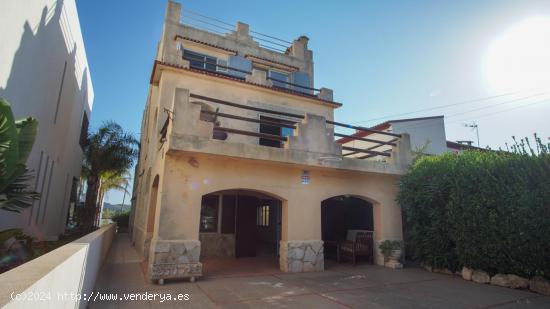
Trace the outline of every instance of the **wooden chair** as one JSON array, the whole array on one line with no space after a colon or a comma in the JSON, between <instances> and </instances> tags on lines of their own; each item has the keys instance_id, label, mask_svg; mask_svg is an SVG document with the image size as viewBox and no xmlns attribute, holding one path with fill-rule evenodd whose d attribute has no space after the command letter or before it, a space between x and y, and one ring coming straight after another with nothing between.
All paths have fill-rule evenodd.
<instances>
[{"instance_id":1,"label":"wooden chair","mask_svg":"<svg viewBox=\"0 0 550 309\"><path fill-rule=\"evenodd\" d=\"M373 231L358 231L355 235L355 240L347 240L340 243L337 248L337 261L340 262L342 257L351 258L354 266L356 265L357 257L360 256L367 256L372 265L374 260L373 247Z\"/></svg>"}]
</instances>

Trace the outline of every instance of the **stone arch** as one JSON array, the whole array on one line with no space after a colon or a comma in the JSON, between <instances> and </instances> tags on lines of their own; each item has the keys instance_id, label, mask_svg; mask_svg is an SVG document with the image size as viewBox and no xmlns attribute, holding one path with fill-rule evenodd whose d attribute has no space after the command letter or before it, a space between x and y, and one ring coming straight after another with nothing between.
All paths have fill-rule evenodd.
<instances>
[{"instance_id":1,"label":"stone arch","mask_svg":"<svg viewBox=\"0 0 550 309\"><path fill-rule=\"evenodd\" d=\"M202 191L202 195L212 194L224 191L238 190L255 192L277 199L281 201L282 220L281 231L281 240L288 240L288 200L285 195L275 190L267 190L260 188L254 188L248 185L245 186L238 186L224 187L220 187L203 192Z\"/></svg>"},{"instance_id":2,"label":"stone arch","mask_svg":"<svg viewBox=\"0 0 550 309\"><path fill-rule=\"evenodd\" d=\"M203 193L203 195L209 194L213 194L226 191L245 191L254 192L274 198L282 201L286 201L286 199L280 195L276 193L271 192L260 189L255 189L247 187L233 187L229 188L217 188L216 190Z\"/></svg>"},{"instance_id":3,"label":"stone arch","mask_svg":"<svg viewBox=\"0 0 550 309\"><path fill-rule=\"evenodd\" d=\"M325 250L326 258L336 258L336 247L332 248L331 245L353 236L353 230L370 230L374 232L374 241L373 245L374 249L374 262L380 265L380 259L377 246L377 242L382 238L382 203L377 199L360 194L353 193L347 194L335 194L331 192L325 194L320 197L319 207L321 207L321 223L322 237L325 244ZM351 220L340 224L338 217L339 210L334 208L330 209L325 207L336 207L344 205L353 209L342 209L341 216L354 216L355 220ZM337 198L349 199L353 206L348 203L344 202L340 204L334 203L333 205L327 204ZM326 215L332 217L328 228L327 223ZM327 233L333 233L330 237ZM339 239L331 239L335 237Z\"/></svg>"},{"instance_id":4,"label":"stone arch","mask_svg":"<svg viewBox=\"0 0 550 309\"><path fill-rule=\"evenodd\" d=\"M206 190L201 199L201 213L199 222L199 240L201 244L201 258L206 265L214 259L249 257L259 257L261 262L277 267L278 263L279 244L281 239L282 229L282 207L286 200L278 194L259 189L238 187L236 188L225 188L217 190ZM220 265L226 265L222 261Z\"/></svg>"}]
</instances>

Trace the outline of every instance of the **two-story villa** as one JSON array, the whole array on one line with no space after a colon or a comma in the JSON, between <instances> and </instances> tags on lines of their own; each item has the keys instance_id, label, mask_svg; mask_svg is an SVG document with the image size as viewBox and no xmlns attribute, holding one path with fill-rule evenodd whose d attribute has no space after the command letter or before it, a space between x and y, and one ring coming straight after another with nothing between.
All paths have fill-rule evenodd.
<instances>
[{"instance_id":1,"label":"two-story villa","mask_svg":"<svg viewBox=\"0 0 550 309\"><path fill-rule=\"evenodd\" d=\"M325 250L350 230L373 230L375 243L387 239L402 239L401 209L395 200L397 179L405 172L411 157L408 135L385 132L377 133L392 137L375 142L390 150L358 149L335 143L335 138L348 135L335 133L335 127L344 125L333 120L334 110L343 105L333 101L331 89L314 87L312 51L308 49L308 37L302 36L293 41L285 52L278 52L260 46L245 23L237 23L235 31L220 35L182 24L180 4L169 1L157 54L152 71L148 96L142 122L141 147L133 200L133 241L147 263L150 278L162 282L168 278L196 277L202 275L204 259L237 259L242 257L271 256L283 272L324 271ZM342 156L343 150L364 153L361 157ZM383 259L375 245L375 263L383 264ZM351 126L357 130L370 130Z\"/></svg>"}]
</instances>

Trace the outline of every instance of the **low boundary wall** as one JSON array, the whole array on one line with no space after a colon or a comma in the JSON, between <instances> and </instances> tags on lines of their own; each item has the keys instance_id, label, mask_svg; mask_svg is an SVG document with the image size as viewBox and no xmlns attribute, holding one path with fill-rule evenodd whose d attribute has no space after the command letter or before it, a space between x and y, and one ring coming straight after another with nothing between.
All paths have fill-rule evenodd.
<instances>
[{"instance_id":1,"label":"low boundary wall","mask_svg":"<svg viewBox=\"0 0 550 309\"><path fill-rule=\"evenodd\" d=\"M110 224L72 242L0 275L0 307L5 308L86 308L87 301L85 297L90 295L94 287L97 276L111 246L116 230L115 224Z\"/></svg>"}]
</instances>

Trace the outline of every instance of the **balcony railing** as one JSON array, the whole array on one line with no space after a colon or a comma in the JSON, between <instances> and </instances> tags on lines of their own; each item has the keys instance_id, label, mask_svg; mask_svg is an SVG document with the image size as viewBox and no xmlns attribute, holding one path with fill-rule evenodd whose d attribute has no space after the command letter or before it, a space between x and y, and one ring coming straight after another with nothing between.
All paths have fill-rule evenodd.
<instances>
[{"instance_id":1,"label":"balcony railing","mask_svg":"<svg viewBox=\"0 0 550 309\"><path fill-rule=\"evenodd\" d=\"M220 112L218 107L215 111L201 110L201 115L205 115L213 119L212 122L216 122L217 117L232 119L245 122L263 124L285 128L297 129L298 124L306 117L300 114L278 111L231 102L201 95L191 93L189 97L194 99L245 110L254 111L270 115L294 119L293 120L274 118L278 120L258 119L231 114L224 112ZM377 156L386 157L391 157L392 148L381 151L374 150L384 146L396 147L401 135L399 134L362 127L333 121L329 120L325 120L327 126L335 126L354 129L360 132L364 132L375 135L391 136L391 140L387 140L372 138L367 138L337 133L333 136L346 138L350 140L357 140L376 144L365 148L342 146L342 150L349 151L341 155L345 157L353 154L364 153L365 156L353 157L357 159L369 159ZM284 142L288 141L288 137L284 136L225 127L214 125L213 132L224 132L229 134L233 134L249 136Z\"/></svg>"},{"instance_id":2,"label":"balcony railing","mask_svg":"<svg viewBox=\"0 0 550 309\"><path fill-rule=\"evenodd\" d=\"M190 56L181 56L186 61L204 64L204 67L199 68L190 64L190 67L194 69L224 75L232 78L236 78L241 80L245 80L245 77L238 76L230 73L228 73L232 71L242 73L247 75L251 75L253 73L250 71L243 70L230 66L218 64L217 62L208 61L197 58ZM272 88L283 89L287 91L297 92L301 94L308 95L316 98L321 91L321 89L305 86L294 83L287 81L267 76L266 79L279 83L284 84L290 87L282 87L273 85ZM299 91L292 88L298 88L311 91L311 93L309 92ZM208 65L214 67L214 69L208 69ZM226 72L218 70L218 68L224 69Z\"/></svg>"}]
</instances>

